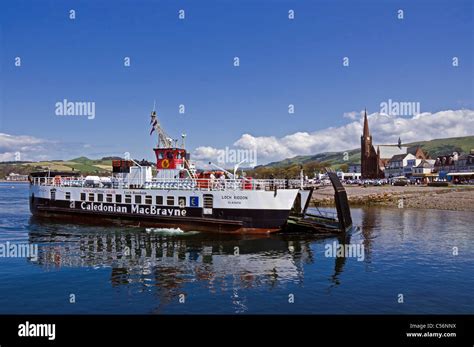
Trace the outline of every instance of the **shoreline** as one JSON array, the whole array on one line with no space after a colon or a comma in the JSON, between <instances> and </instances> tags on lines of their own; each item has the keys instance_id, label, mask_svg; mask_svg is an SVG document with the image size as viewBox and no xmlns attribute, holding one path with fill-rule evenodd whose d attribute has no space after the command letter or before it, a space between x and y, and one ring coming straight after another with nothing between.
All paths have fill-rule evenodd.
<instances>
[{"instance_id":1,"label":"shoreline","mask_svg":"<svg viewBox=\"0 0 474 347\"><path fill-rule=\"evenodd\" d=\"M398 207L401 203L403 208L426 209L461 211L467 211L474 212L474 186L461 186L439 187L417 186L366 186L368 187L344 185L346 190L350 207L365 207L369 206L382 207ZM333 186L323 186L314 190L311 201L311 206L322 207L335 207L334 194ZM14 181L0 180L0 184L29 184L29 181Z\"/></svg>"},{"instance_id":2,"label":"shoreline","mask_svg":"<svg viewBox=\"0 0 474 347\"><path fill-rule=\"evenodd\" d=\"M474 212L474 186L431 187L425 186L370 186L366 187L360 186L345 186L350 206L353 207L374 206L385 207L399 207L400 203L403 208L428 209L463 211L470 211ZM334 192L331 186L325 186L313 191L312 204L316 206L334 206Z\"/></svg>"}]
</instances>

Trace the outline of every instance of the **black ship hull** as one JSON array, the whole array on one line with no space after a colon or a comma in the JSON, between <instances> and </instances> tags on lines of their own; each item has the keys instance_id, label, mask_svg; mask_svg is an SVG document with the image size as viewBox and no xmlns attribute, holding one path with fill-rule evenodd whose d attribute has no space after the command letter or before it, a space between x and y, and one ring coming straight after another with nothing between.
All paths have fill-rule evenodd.
<instances>
[{"instance_id":1,"label":"black ship hull","mask_svg":"<svg viewBox=\"0 0 474 347\"><path fill-rule=\"evenodd\" d=\"M202 208L189 208L179 209L182 213L177 213L177 208L155 207L152 214L141 214L133 213L130 206L110 203L94 204L90 209L86 209L79 203L72 205L68 201L54 200L42 198L30 198L30 211L36 218L52 218L70 221L76 223L84 223L106 225L129 225L141 227L168 228L179 228L184 231L199 231L223 233L269 233L281 230L285 225L289 216L289 211L284 210L234 209L222 209L214 208L211 214L205 215ZM135 210L139 211L151 207L144 205L138 205Z\"/></svg>"}]
</instances>

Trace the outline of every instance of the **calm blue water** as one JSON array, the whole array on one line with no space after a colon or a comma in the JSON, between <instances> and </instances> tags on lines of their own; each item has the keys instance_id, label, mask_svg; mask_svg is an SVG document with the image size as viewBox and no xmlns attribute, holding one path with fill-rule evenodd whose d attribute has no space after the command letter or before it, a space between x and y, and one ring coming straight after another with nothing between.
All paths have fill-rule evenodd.
<instances>
[{"instance_id":1,"label":"calm blue water","mask_svg":"<svg viewBox=\"0 0 474 347\"><path fill-rule=\"evenodd\" d=\"M360 229L351 235L350 243L364 245L363 259L325 257L325 246L338 240L334 238L323 239L305 235L276 235L269 237L234 237L205 234L172 234L164 231L127 228L123 229L43 222L32 219L28 209L28 184L0 184L0 244L15 243L38 245L38 259L0 257L0 313L178 313L468 313L474 312L474 233L472 213L444 211L377 208L353 209L353 219ZM404 303L397 303L399 293L403 295ZM70 294L75 294L76 303L70 303ZM453 255L453 247L458 247L459 255ZM234 255L237 246L240 254Z\"/></svg>"}]
</instances>

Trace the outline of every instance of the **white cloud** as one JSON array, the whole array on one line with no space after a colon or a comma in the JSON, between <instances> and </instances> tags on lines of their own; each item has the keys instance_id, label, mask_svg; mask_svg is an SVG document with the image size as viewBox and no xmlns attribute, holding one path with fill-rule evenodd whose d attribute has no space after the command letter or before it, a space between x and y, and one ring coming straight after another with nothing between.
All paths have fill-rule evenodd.
<instances>
[{"instance_id":1,"label":"white cloud","mask_svg":"<svg viewBox=\"0 0 474 347\"><path fill-rule=\"evenodd\" d=\"M223 152L223 149L217 149L212 147L206 146L202 146L197 148L196 148L193 154L193 158L192 159L196 161L215 161L218 156Z\"/></svg>"},{"instance_id":2,"label":"white cloud","mask_svg":"<svg viewBox=\"0 0 474 347\"><path fill-rule=\"evenodd\" d=\"M362 114L363 111L352 111L350 112L345 112L343 115L344 118L347 118L352 120L356 120L360 118L361 118Z\"/></svg>"},{"instance_id":3,"label":"white cloud","mask_svg":"<svg viewBox=\"0 0 474 347\"><path fill-rule=\"evenodd\" d=\"M333 127L311 132L298 132L281 137L269 136L257 136L247 133L243 135L233 143L234 149L257 150L257 165L300 155L311 155L323 152L340 151L359 147L363 124L362 118L357 118L340 127ZM369 115L369 125L375 144L396 144L400 136L403 143L441 138L474 135L474 110L464 109L460 110L447 110L434 113L424 112L410 118L389 116L375 113ZM20 160L28 160L35 161L55 159L68 159L78 156L92 154L86 153L98 148L82 143L67 143L22 135L12 135L0 133L0 161L14 161L16 152L21 154ZM203 146L195 149L192 158L200 166L206 166L209 161L215 162L224 149Z\"/></svg>"},{"instance_id":4,"label":"white cloud","mask_svg":"<svg viewBox=\"0 0 474 347\"><path fill-rule=\"evenodd\" d=\"M313 132L299 132L282 137L254 136L250 134L243 134L234 144L235 148L252 149L257 149L259 164L280 160L298 155L310 155L324 152L339 151L360 147L360 138L363 128L363 119L358 117L356 112L345 118L357 119L340 127L333 127ZM399 136L404 143L451 137L474 135L474 110L462 109L464 110L447 110L434 113L424 112L410 118L398 117L392 117L375 113L369 115L369 127L375 144L397 144ZM209 160L214 161L220 150L212 147L197 147L195 153L200 161Z\"/></svg>"},{"instance_id":5,"label":"white cloud","mask_svg":"<svg viewBox=\"0 0 474 347\"><path fill-rule=\"evenodd\" d=\"M56 159L70 159L75 156L85 155L84 150L87 149L93 149L91 145L79 143L55 141L26 135L15 135L0 133L0 161L40 161Z\"/></svg>"},{"instance_id":6,"label":"white cloud","mask_svg":"<svg viewBox=\"0 0 474 347\"><path fill-rule=\"evenodd\" d=\"M32 160L33 157L36 160L42 160L47 152L49 147L54 146L55 142L30 136L22 135L16 136L3 133L0 133L0 161L27 160Z\"/></svg>"}]
</instances>

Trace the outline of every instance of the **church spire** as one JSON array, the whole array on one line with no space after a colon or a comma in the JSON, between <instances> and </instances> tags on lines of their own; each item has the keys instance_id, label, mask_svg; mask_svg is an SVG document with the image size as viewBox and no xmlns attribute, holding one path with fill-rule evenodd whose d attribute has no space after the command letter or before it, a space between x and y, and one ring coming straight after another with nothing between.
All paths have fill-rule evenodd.
<instances>
[{"instance_id":1,"label":"church spire","mask_svg":"<svg viewBox=\"0 0 474 347\"><path fill-rule=\"evenodd\" d=\"M368 137L369 135L368 121L367 116L367 112L365 108L364 119L364 127L363 134L364 138Z\"/></svg>"}]
</instances>

